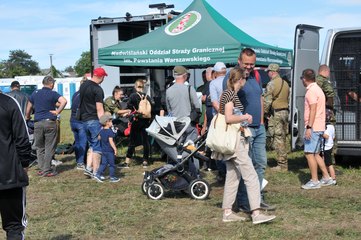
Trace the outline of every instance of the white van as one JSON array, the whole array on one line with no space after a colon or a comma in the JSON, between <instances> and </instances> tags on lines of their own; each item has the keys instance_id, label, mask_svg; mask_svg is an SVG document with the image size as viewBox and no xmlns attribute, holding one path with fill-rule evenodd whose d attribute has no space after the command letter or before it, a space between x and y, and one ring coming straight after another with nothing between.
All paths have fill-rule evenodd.
<instances>
[{"instance_id":1,"label":"white van","mask_svg":"<svg viewBox=\"0 0 361 240\"><path fill-rule=\"evenodd\" d=\"M334 99L334 104L336 115L336 127L337 149L336 154L340 156L346 155L353 156L357 156L361 155L361 77L360 73L361 67L361 28L352 28L332 29L328 31L322 53L321 60L319 62L319 33L320 27L308 25L298 25L295 32L294 53L294 66L292 80L291 121L292 149L296 149L302 147L303 143L304 125L303 118L305 89L300 78L303 70L307 68L315 69L316 73L320 64L327 64L330 68L330 79L335 90L336 95ZM350 94L350 90L358 95L359 99L354 100Z\"/></svg>"}]
</instances>

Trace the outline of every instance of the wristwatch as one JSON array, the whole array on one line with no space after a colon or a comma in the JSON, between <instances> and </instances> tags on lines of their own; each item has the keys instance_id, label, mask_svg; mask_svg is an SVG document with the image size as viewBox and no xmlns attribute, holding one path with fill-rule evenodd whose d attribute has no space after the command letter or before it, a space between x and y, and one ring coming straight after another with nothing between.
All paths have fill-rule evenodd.
<instances>
[{"instance_id":1,"label":"wristwatch","mask_svg":"<svg viewBox=\"0 0 361 240\"><path fill-rule=\"evenodd\" d=\"M307 124L306 129L312 129L312 127L308 125Z\"/></svg>"}]
</instances>

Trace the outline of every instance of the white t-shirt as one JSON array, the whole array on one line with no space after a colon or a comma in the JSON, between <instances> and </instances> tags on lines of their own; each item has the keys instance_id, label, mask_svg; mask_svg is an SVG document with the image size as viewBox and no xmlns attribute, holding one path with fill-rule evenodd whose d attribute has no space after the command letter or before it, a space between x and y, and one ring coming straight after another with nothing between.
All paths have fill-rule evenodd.
<instances>
[{"instance_id":1,"label":"white t-shirt","mask_svg":"<svg viewBox=\"0 0 361 240\"><path fill-rule=\"evenodd\" d=\"M327 124L326 127L326 131L325 129L324 134L328 135L330 137L327 139L325 139L325 150L329 150L332 149L332 148L334 144L335 133L335 129L333 125L331 124Z\"/></svg>"}]
</instances>

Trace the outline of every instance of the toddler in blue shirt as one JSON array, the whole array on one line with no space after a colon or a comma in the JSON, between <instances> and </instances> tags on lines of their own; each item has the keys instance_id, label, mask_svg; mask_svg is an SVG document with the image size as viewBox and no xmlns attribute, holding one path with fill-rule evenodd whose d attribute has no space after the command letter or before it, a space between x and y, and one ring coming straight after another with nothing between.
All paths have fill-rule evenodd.
<instances>
[{"instance_id":1,"label":"toddler in blue shirt","mask_svg":"<svg viewBox=\"0 0 361 240\"><path fill-rule=\"evenodd\" d=\"M112 116L109 114L105 114L100 117L99 121L103 127L100 133L100 140L102 151L101 164L94 178L96 180L99 182L103 182L105 178L104 179L103 174L107 166L109 165L110 182L117 182L121 180L115 176L115 168L116 170L115 161L115 157L117 154L117 149L114 142L114 138L115 134L111 128L113 127L112 120Z\"/></svg>"}]
</instances>

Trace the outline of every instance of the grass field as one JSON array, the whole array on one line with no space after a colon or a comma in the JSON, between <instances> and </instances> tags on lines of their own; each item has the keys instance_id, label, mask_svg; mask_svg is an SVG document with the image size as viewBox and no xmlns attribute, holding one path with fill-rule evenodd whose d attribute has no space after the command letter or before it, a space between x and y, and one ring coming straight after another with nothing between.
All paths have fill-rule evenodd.
<instances>
[{"instance_id":1,"label":"grass field","mask_svg":"<svg viewBox=\"0 0 361 240\"><path fill-rule=\"evenodd\" d=\"M273 223L253 226L251 221L240 223L223 223L221 206L223 191L223 187L215 181L216 172L202 172L204 178L208 180L212 189L209 199L202 201L193 200L185 194L168 192L162 200L156 201L148 199L141 191L143 169L140 164L141 159L130 168L119 172L122 181L115 183L99 183L85 177L81 171L75 169L74 155L56 156L65 163L58 167L59 175L52 178L37 177L35 169L29 169L30 185L28 189L27 210L29 223L26 233L27 239L145 239L308 239L361 239L361 172L359 163L349 166L352 162L346 162L336 167L338 174L338 185L326 187L316 190L303 190L299 187L309 179L309 172L301 151L289 154L290 171L285 173L276 173L266 170L266 178L269 182L267 188L266 201L278 207L275 213L277 217ZM69 143L73 141L68 122L69 112L65 111L62 117L61 143ZM157 157L153 156L155 161L148 169L152 169L163 164ZM271 151L268 156L270 164L274 163L274 156Z\"/></svg>"}]
</instances>

